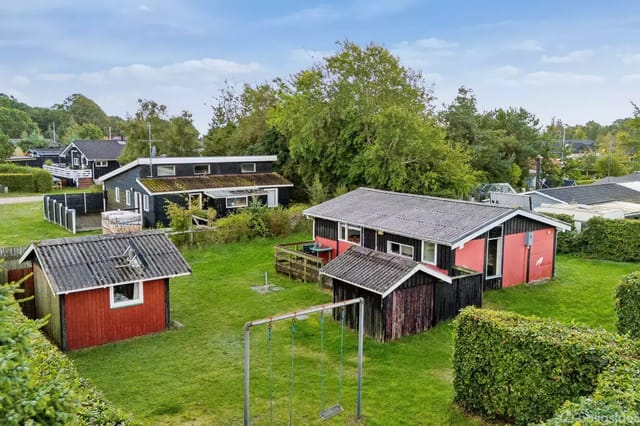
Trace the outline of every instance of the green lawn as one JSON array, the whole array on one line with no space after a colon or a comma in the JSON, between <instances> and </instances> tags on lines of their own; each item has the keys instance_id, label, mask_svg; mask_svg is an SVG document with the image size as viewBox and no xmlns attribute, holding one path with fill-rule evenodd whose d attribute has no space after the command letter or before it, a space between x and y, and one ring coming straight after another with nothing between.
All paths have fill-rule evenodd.
<instances>
[{"instance_id":1,"label":"green lawn","mask_svg":"<svg viewBox=\"0 0 640 426\"><path fill-rule=\"evenodd\" d=\"M0 205L0 246L13 246L28 245L31 241L36 240L65 237L71 237L73 234L59 226L46 221L43 216L43 202L36 202L34 203L24 203L18 204ZM77 235L88 235L88 233L81 233Z\"/></svg>"},{"instance_id":2,"label":"green lawn","mask_svg":"<svg viewBox=\"0 0 640 426\"><path fill-rule=\"evenodd\" d=\"M240 424L242 420L243 324L247 321L331 301L331 295L313 285L294 282L273 273L273 240L188 250L184 253L194 272L192 277L174 280L171 287L172 318L186 325L181 329L70 354L82 374L103 390L108 398L148 424ZM452 403L451 322L446 322L425 333L385 345L365 339L363 413L367 424L482 424L479 420L464 416ZM614 330L613 293L619 278L635 269L635 265L560 257L557 278L548 283L485 293L486 306L545 316ZM294 417L296 424L320 424L320 382L319 323L317 315L296 323ZM269 424L269 382L267 334L265 326L252 330L252 390L251 397L253 424ZM290 323L280 323L274 327L273 348L274 417L277 424L286 423L289 411ZM324 424L351 424L355 410L356 335L348 329L345 340L344 413ZM327 372L327 403L334 403L337 396L337 374L339 347L338 326L332 321L326 327L326 352L324 362ZM264 296L253 292L249 287L263 283L263 271L270 271L270 281L285 289ZM292 240L305 239L299 235Z\"/></svg>"}]
</instances>

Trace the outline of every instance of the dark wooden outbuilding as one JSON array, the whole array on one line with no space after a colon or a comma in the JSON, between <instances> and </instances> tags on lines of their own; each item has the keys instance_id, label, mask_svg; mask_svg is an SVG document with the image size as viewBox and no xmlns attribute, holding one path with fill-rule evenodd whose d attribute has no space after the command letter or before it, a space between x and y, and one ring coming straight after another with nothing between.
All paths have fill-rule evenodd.
<instances>
[{"instance_id":1,"label":"dark wooden outbuilding","mask_svg":"<svg viewBox=\"0 0 640 426\"><path fill-rule=\"evenodd\" d=\"M365 298L365 334L382 342L393 340L427 330L440 321L454 317L461 307L471 305L480 307L482 303L482 274L474 273L450 277L421 263L402 257L365 248L354 246L323 267L319 273L332 279L333 283L333 302L359 297ZM350 328L358 329L358 311L352 307L348 307L345 321Z\"/></svg>"}]
</instances>

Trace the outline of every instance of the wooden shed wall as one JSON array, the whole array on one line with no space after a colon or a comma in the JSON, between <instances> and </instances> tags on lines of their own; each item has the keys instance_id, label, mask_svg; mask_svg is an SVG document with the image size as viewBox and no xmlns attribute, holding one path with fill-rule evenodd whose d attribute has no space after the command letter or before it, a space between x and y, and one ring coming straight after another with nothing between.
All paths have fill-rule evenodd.
<instances>
[{"instance_id":1,"label":"wooden shed wall","mask_svg":"<svg viewBox=\"0 0 640 426\"><path fill-rule=\"evenodd\" d=\"M382 309L382 304L381 296L377 294L341 281L333 279L333 301L336 302L360 297L364 298L365 309L364 320L364 334L379 341L384 341L385 325L385 320ZM358 329L359 309L358 305L351 305L346 307L345 324L354 330ZM335 319L338 319L338 310L335 310L334 315Z\"/></svg>"},{"instance_id":2,"label":"wooden shed wall","mask_svg":"<svg viewBox=\"0 0 640 426\"><path fill-rule=\"evenodd\" d=\"M37 318L43 318L47 315L51 315L50 319L43 328L45 332L61 349L64 345L62 333L62 321L60 297L55 295L51 289L43 272L38 264L34 262L33 267L34 272L35 294L35 298L36 304L35 309Z\"/></svg>"},{"instance_id":3,"label":"wooden shed wall","mask_svg":"<svg viewBox=\"0 0 640 426\"><path fill-rule=\"evenodd\" d=\"M473 305L477 307L482 307L483 293L483 274L475 274L454 278L451 284L444 282L438 282L435 286L433 326L438 323L455 317L463 307Z\"/></svg>"},{"instance_id":4,"label":"wooden shed wall","mask_svg":"<svg viewBox=\"0 0 640 426\"><path fill-rule=\"evenodd\" d=\"M146 281L143 286L143 304L113 309L110 306L110 288L103 288L67 294L65 298L66 336L66 345L65 350L74 350L143 335L164 330L166 326L166 293L167 280Z\"/></svg>"},{"instance_id":5,"label":"wooden shed wall","mask_svg":"<svg viewBox=\"0 0 640 426\"><path fill-rule=\"evenodd\" d=\"M424 284L403 288L398 288L385 298L385 306L386 328L384 341L394 340L406 336L418 333L429 329L432 325L434 301L434 284Z\"/></svg>"}]
</instances>

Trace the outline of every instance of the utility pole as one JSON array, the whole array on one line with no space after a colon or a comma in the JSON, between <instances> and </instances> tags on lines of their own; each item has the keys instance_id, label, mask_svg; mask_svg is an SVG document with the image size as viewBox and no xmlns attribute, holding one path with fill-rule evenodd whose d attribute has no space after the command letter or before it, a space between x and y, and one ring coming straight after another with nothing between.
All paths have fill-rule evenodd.
<instances>
[{"instance_id":1,"label":"utility pole","mask_svg":"<svg viewBox=\"0 0 640 426\"><path fill-rule=\"evenodd\" d=\"M611 174L612 156L613 134L612 136L611 134L610 139L609 149L608 162L608 172L607 177L609 178Z\"/></svg>"},{"instance_id":2,"label":"utility pole","mask_svg":"<svg viewBox=\"0 0 640 426\"><path fill-rule=\"evenodd\" d=\"M53 144L55 147L56 143L56 130L55 121L52 122L53 130Z\"/></svg>"},{"instance_id":3,"label":"utility pole","mask_svg":"<svg viewBox=\"0 0 640 426\"><path fill-rule=\"evenodd\" d=\"M153 177L152 160L152 147L151 128L151 123L148 123L148 135L149 155L149 163L150 177Z\"/></svg>"}]
</instances>

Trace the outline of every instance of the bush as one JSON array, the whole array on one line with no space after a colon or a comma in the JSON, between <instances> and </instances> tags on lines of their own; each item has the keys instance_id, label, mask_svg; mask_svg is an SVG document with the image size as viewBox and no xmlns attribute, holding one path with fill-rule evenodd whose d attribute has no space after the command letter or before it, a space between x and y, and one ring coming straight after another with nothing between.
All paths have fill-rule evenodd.
<instances>
[{"instance_id":1,"label":"bush","mask_svg":"<svg viewBox=\"0 0 640 426\"><path fill-rule=\"evenodd\" d=\"M51 174L47 171L42 169L34 169L32 174L34 191L36 192L43 193L51 191L53 186L53 178Z\"/></svg>"},{"instance_id":2,"label":"bush","mask_svg":"<svg viewBox=\"0 0 640 426\"><path fill-rule=\"evenodd\" d=\"M217 220L216 225L216 240L221 243L238 242L247 241L252 234L252 222L253 216L249 211L243 210L238 211L238 212Z\"/></svg>"},{"instance_id":3,"label":"bush","mask_svg":"<svg viewBox=\"0 0 640 426\"><path fill-rule=\"evenodd\" d=\"M104 424L124 425L133 423L128 417L108 402L92 387L85 381L79 377L71 361L46 339L37 329L46 323L42 320L34 321L28 320L18 309L13 295L18 285L0 285L0 366L0 425L44 424L51 425L74 424L99 425Z\"/></svg>"},{"instance_id":4,"label":"bush","mask_svg":"<svg viewBox=\"0 0 640 426\"><path fill-rule=\"evenodd\" d=\"M616 299L617 327L618 331L623 334L628 334L635 339L640 339L640 271L636 271L628 275L624 278L616 289Z\"/></svg>"},{"instance_id":5,"label":"bush","mask_svg":"<svg viewBox=\"0 0 640 426\"><path fill-rule=\"evenodd\" d=\"M511 313L469 308L465 308L455 321L454 354L453 360L455 401L467 410L491 418L521 424L541 421L548 418L567 401L589 396L597 389L600 374L623 358L636 355L636 348L629 339L599 330L591 330L574 326L565 326L550 320L526 317Z\"/></svg>"},{"instance_id":6,"label":"bush","mask_svg":"<svg viewBox=\"0 0 640 426\"><path fill-rule=\"evenodd\" d=\"M580 253L590 257L607 260L634 262L640 261L640 221L634 220L624 220L620 219L614 220L595 217L587 221L587 226L579 236L578 243L576 248Z\"/></svg>"},{"instance_id":7,"label":"bush","mask_svg":"<svg viewBox=\"0 0 640 426\"><path fill-rule=\"evenodd\" d=\"M0 173L0 184L8 187L10 192L33 192L34 190L32 175L27 173Z\"/></svg>"},{"instance_id":8,"label":"bush","mask_svg":"<svg viewBox=\"0 0 640 426\"><path fill-rule=\"evenodd\" d=\"M272 236L279 237L287 236L291 232L292 224L288 211L282 207L275 208L267 209L264 219L269 232Z\"/></svg>"}]
</instances>

